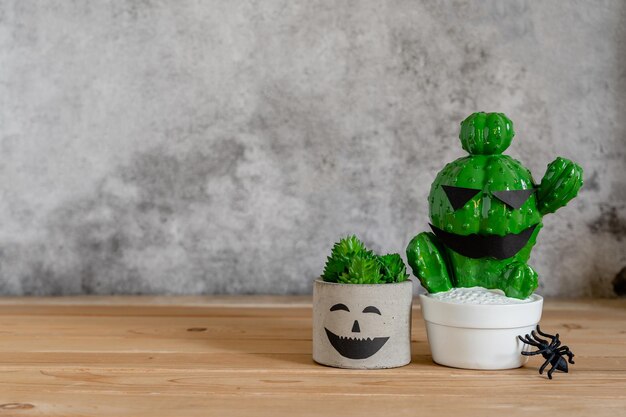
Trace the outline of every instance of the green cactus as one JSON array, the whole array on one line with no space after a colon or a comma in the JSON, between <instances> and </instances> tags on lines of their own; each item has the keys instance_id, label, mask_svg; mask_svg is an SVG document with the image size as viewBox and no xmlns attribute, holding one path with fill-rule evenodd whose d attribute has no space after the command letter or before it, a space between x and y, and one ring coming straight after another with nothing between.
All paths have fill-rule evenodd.
<instances>
[{"instance_id":1,"label":"green cactus","mask_svg":"<svg viewBox=\"0 0 626 417\"><path fill-rule=\"evenodd\" d=\"M575 197L582 184L582 168L570 161L559 157L551 163L540 185L536 186L531 174L519 161L502 154L510 144L514 136L513 123L502 113L480 113L471 115L461 123L460 139L463 148L471 154L446 165L433 182L429 196L429 203L432 233L421 233L414 237L407 247L407 261L424 287L431 293L446 291L453 287L481 286L486 288L503 290L508 297L527 298L537 288L537 274L526 264L542 223L542 216L554 211Z\"/></svg>"},{"instance_id":2,"label":"green cactus","mask_svg":"<svg viewBox=\"0 0 626 417\"><path fill-rule=\"evenodd\" d=\"M331 254L327 259L322 277L324 281L353 284L379 284L399 282L405 281L408 277L404 263L399 254L389 254L380 256L365 248L362 242L355 236L349 236L342 239L334 245Z\"/></svg>"},{"instance_id":3,"label":"green cactus","mask_svg":"<svg viewBox=\"0 0 626 417\"><path fill-rule=\"evenodd\" d=\"M450 290L453 284L448 271L447 262L445 258L445 251L433 233L427 232L423 232L414 237L408 246L407 251L407 258L408 262L424 287L429 289L430 292L440 292Z\"/></svg>"},{"instance_id":4,"label":"green cactus","mask_svg":"<svg viewBox=\"0 0 626 417\"><path fill-rule=\"evenodd\" d=\"M549 164L546 172L537 190L538 208L541 214L543 215L555 212L559 208L565 206L568 202L576 196L583 183L583 172L581 167L574 163L559 156L556 160Z\"/></svg>"}]
</instances>

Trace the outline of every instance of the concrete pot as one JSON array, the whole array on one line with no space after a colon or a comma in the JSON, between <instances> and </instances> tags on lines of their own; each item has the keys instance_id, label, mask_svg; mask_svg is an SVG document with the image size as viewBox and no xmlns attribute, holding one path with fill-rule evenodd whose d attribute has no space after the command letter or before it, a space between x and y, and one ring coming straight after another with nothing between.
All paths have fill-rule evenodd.
<instances>
[{"instance_id":1,"label":"concrete pot","mask_svg":"<svg viewBox=\"0 0 626 417\"><path fill-rule=\"evenodd\" d=\"M517 339L518 335L525 335L535 329L540 320L542 312L543 298L538 295L532 295L529 302L517 304L498 304L492 305L470 304L459 304L436 299L429 295L421 294L420 299L422 312L426 325L427 334L433 359L438 364L458 368L491 370L519 368L527 362L528 358L520 354L525 345Z\"/></svg>"},{"instance_id":2,"label":"concrete pot","mask_svg":"<svg viewBox=\"0 0 626 417\"><path fill-rule=\"evenodd\" d=\"M313 359L320 364L341 368L370 369L399 367L407 364L411 361L410 338L411 326L412 282L408 280L400 283L382 284L343 284L324 282L321 278L314 281L313 310Z\"/></svg>"}]
</instances>

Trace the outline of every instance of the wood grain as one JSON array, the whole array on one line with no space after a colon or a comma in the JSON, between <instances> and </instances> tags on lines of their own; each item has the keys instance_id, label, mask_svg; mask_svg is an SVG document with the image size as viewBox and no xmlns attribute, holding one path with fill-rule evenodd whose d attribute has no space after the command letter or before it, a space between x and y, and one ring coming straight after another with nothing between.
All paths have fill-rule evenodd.
<instances>
[{"instance_id":1,"label":"wood grain","mask_svg":"<svg viewBox=\"0 0 626 417\"><path fill-rule=\"evenodd\" d=\"M552 382L536 373L541 359L535 357L523 368L504 371L471 371L441 367L432 363L419 307L414 306L413 329L413 362L399 369L370 371L334 369L317 365L311 361L311 309L309 297L79 297L71 298L0 298L0 416L306 416L339 415L345 416L386 415L395 416L526 415L611 416L626 415L626 300L546 300L542 324L546 329L558 331L577 356L569 374L556 373Z\"/></svg>"}]
</instances>

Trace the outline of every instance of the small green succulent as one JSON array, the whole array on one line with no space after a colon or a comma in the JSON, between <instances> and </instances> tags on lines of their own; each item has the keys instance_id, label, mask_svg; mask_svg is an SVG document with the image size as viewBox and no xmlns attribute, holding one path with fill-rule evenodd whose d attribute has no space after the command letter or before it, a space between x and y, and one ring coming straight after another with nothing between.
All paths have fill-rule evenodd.
<instances>
[{"instance_id":1,"label":"small green succulent","mask_svg":"<svg viewBox=\"0 0 626 417\"><path fill-rule=\"evenodd\" d=\"M331 254L327 259L322 277L324 281L351 284L379 284L401 282L408 278L405 265L399 254L389 254L381 256L366 248L357 237L353 235L342 239L333 246Z\"/></svg>"}]
</instances>

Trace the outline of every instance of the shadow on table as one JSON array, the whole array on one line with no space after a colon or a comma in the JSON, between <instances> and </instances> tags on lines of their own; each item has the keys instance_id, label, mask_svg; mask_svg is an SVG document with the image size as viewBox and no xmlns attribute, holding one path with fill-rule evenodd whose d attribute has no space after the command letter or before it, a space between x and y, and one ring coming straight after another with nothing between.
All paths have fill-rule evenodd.
<instances>
[{"instance_id":1,"label":"shadow on table","mask_svg":"<svg viewBox=\"0 0 626 417\"><path fill-rule=\"evenodd\" d=\"M208 338L198 338L207 344L211 352L224 356L224 360L228 360L230 365L247 369L256 368L287 369L300 369L316 367L330 368L315 362L312 357L312 344L310 324L299 327L293 323L289 323L282 329L280 323L275 324L276 329L270 333L265 330L260 331L249 325L245 320L233 325L221 338L219 334L207 334ZM427 366L438 366L432 362L427 340L413 340L412 345L412 360L410 365Z\"/></svg>"}]
</instances>

